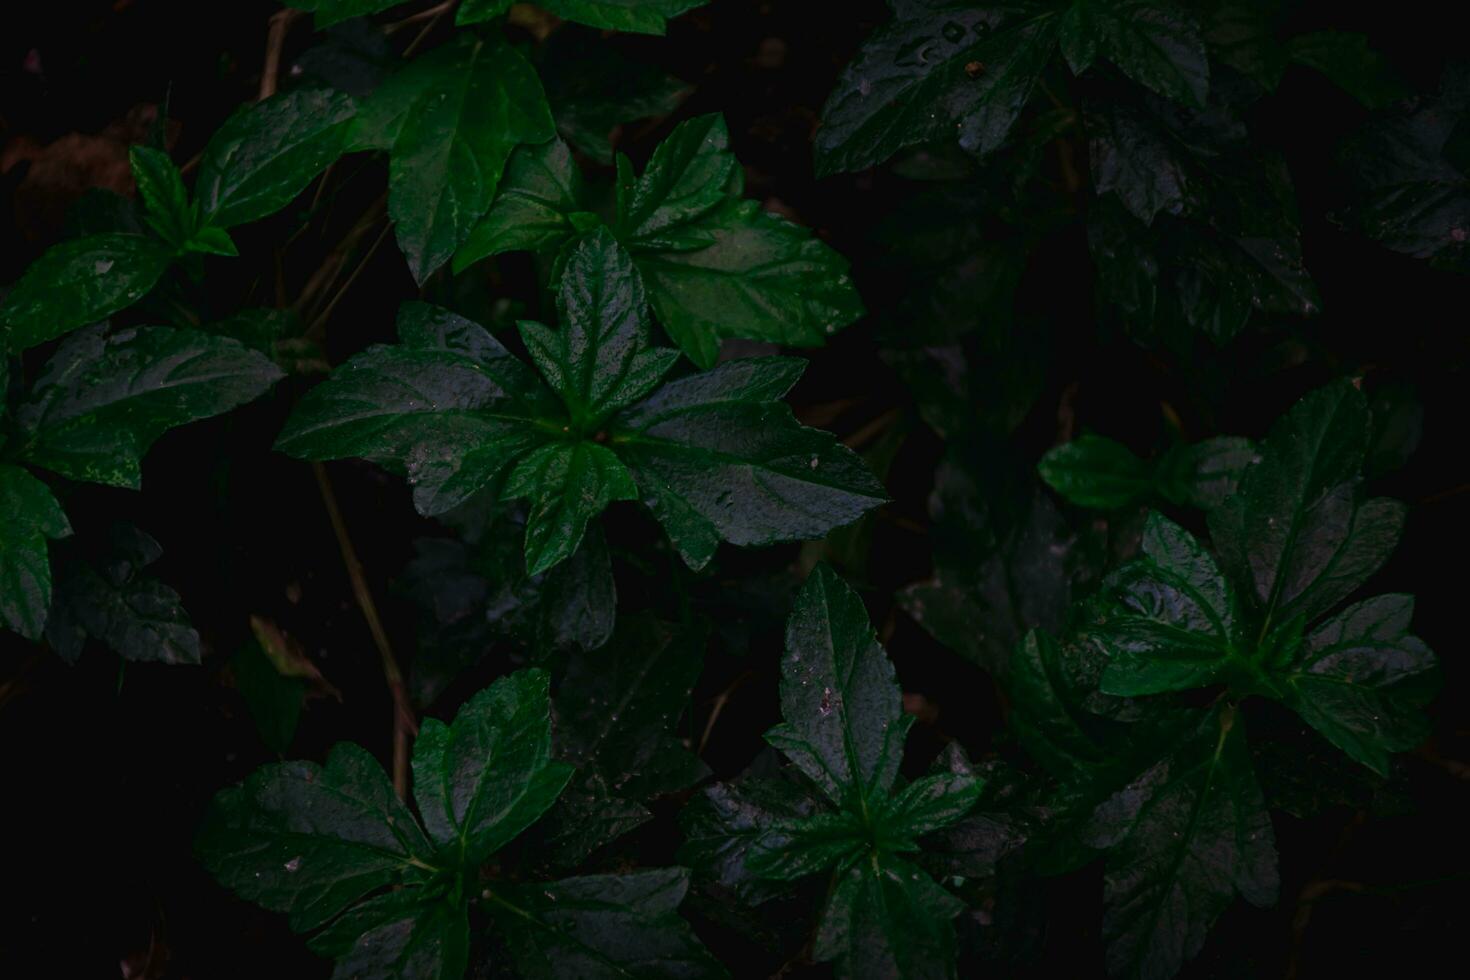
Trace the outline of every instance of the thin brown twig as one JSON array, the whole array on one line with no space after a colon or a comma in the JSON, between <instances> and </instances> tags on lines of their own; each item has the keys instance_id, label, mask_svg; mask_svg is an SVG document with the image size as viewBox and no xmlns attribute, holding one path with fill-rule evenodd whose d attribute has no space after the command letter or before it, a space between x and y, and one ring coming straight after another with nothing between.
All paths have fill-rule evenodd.
<instances>
[{"instance_id":1,"label":"thin brown twig","mask_svg":"<svg viewBox=\"0 0 1470 980\"><path fill-rule=\"evenodd\" d=\"M367 624L381 658L384 676L394 703L393 736L393 784L399 799L406 799L408 766L408 736L417 733L417 726L404 682L385 630L380 619L360 561L345 524L329 477L322 462L313 462L312 466L350 581L355 598Z\"/></svg>"},{"instance_id":2,"label":"thin brown twig","mask_svg":"<svg viewBox=\"0 0 1470 980\"><path fill-rule=\"evenodd\" d=\"M385 33L391 34L396 32L404 27L427 20L435 19L456 5L459 0L443 0L445 1L403 18L386 26Z\"/></svg>"},{"instance_id":3,"label":"thin brown twig","mask_svg":"<svg viewBox=\"0 0 1470 980\"><path fill-rule=\"evenodd\" d=\"M427 19L427 23L404 50L403 57L408 58L415 52L437 25L442 17L449 12L458 4L458 0L448 0L432 9L432 16Z\"/></svg>"},{"instance_id":4,"label":"thin brown twig","mask_svg":"<svg viewBox=\"0 0 1470 980\"><path fill-rule=\"evenodd\" d=\"M266 48L257 100L262 101L275 94L277 89L281 57L285 40L291 26L300 15L300 11L294 9L286 8L272 15L269 22Z\"/></svg>"},{"instance_id":5,"label":"thin brown twig","mask_svg":"<svg viewBox=\"0 0 1470 980\"><path fill-rule=\"evenodd\" d=\"M748 670L737 676L715 699L711 712L704 728L697 746L696 755L702 756L710 738L716 722L735 690L755 675L752 671Z\"/></svg>"}]
</instances>

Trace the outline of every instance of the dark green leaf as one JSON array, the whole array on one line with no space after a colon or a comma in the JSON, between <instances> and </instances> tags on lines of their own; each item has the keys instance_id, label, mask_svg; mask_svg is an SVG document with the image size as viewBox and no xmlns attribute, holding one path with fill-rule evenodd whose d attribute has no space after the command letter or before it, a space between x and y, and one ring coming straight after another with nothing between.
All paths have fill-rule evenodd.
<instances>
[{"instance_id":1,"label":"dark green leaf","mask_svg":"<svg viewBox=\"0 0 1470 980\"><path fill-rule=\"evenodd\" d=\"M132 488L140 486L142 458L154 441L170 428L219 414L260 396L282 375L269 360L231 340L194 331L151 326L108 333L101 325L72 334L55 352L34 387L29 401L15 413L24 434L19 457L74 479Z\"/></svg>"},{"instance_id":2,"label":"dark green leaf","mask_svg":"<svg viewBox=\"0 0 1470 980\"><path fill-rule=\"evenodd\" d=\"M195 194L206 222L221 229L261 219L283 208L344 151L356 105L348 95L321 89L300 89L239 108L214 134L202 154Z\"/></svg>"},{"instance_id":3,"label":"dark green leaf","mask_svg":"<svg viewBox=\"0 0 1470 980\"><path fill-rule=\"evenodd\" d=\"M1166 500L1208 511L1219 506L1235 494L1245 472L1258 458L1258 452L1251 440L1235 437L1219 437L1192 444L1177 443L1158 461L1155 471L1155 487Z\"/></svg>"},{"instance_id":4,"label":"dark green leaf","mask_svg":"<svg viewBox=\"0 0 1470 980\"><path fill-rule=\"evenodd\" d=\"M1245 472L1239 492L1210 514L1210 528L1223 565L1255 603L1264 622L1275 625L1299 616L1310 622L1347 596L1374 572L1395 546L1403 520L1403 506L1387 499L1359 502L1358 486L1369 432L1370 418L1365 397L1352 383L1343 379L1309 394L1275 425L1261 448L1261 460Z\"/></svg>"},{"instance_id":5,"label":"dark green leaf","mask_svg":"<svg viewBox=\"0 0 1470 980\"><path fill-rule=\"evenodd\" d=\"M798 378L804 362L788 358L769 357L732 360L711 371L669 382L643 402L617 415L610 424L611 444L633 473L643 498L688 564L698 569L708 562L721 538L744 547L820 536L851 521L885 500L882 488L857 456L826 433L800 426L779 399Z\"/></svg>"},{"instance_id":6,"label":"dark green leaf","mask_svg":"<svg viewBox=\"0 0 1470 980\"><path fill-rule=\"evenodd\" d=\"M1376 109L1410 95L1412 91L1381 54L1369 48L1367 36L1350 32L1322 31L1293 38L1287 46L1291 60L1318 70L1367 108Z\"/></svg>"},{"instance_id":7,"label":"dark green leaf","mask_svg":"<svg viewBox=\"0 0 1470 980\"><path fill-rule=\"evenodd\" d=\"M637 182L619 189L617 227L647 283L654 309L664 330L702 368L714 364L721 337L760 339L798 346L815 346L863 314L861 303L847 273L847 260L800 227L741 198L744 174L728 148L729 137L723 116L707 115L682 122L661 145Z\"/></svg>"},{"instance_id":8,"label":"dark green leaf","mask_svg":"<svg viewBox=\"0 0 1470 980\"><path fill-rule=\"evenodd\" d=\"M390 140L389 214L395 222L397 238L416 280L421 283L452 256L491 206L505 163L518 143L542 143L555 136L554 124L538 78L523 56L494 33L483 39L461 38L435 51L422 68L410 68L403 84L386 83L367 108L370 119L392 118L390 125L363 124L379 133L356 139Z\"/></svg>"},{"instance_id":9,"label":"dark green leaf","mask_svg":"<svg viewBox=\"0 0 1470 980\"><path fill-rule=\"evenodd\" d=\"M256 640L252 638L240 647L229 662L237 686L248 707L262 741L271 751L285 753L294 738L307 690L307 681L300 677L285 676L278 671Z\"/></svg>"},{"instance_id":10,"label":"dark green leaf","mask_svg":"<svg viewBox=\"0 0 1470 980\"><path fill-rule=\"evenodd\" d=\"M457 272L485 257L507 251L527 250L553 252L578 232L576 213L581 214L582 177L569 149L559 138L544 143L519 146L510 156L499 192L483 220L477 224L455 256L453 267Z\"/></svg>"},{"instance_id":11,"label":"dark green leaf","mask_svg":"<svg viewBox=\"0 0 1470 980\"><path fill-rule=\"evenodd\" d=\"M514 357L482 327L439 308L411 302L400 310L398 325L401 346L375 346L349 360L301 401L276 443L280 450L306 459L331 459L356 456L400 467L414 486L414 505L426 515L443 514L506 473L519 456L547 441L560 425L549 432L537 425L538 418L556 415L555 402L530 369Z\"/></svg>"},{"instance_id":12,"label":"dark green leaf","mask_svg":"<svg viewBox=\"0 0 1470 980\"><path fill-rule=\"evenodd\" d=\"M51 604L52 580L47 540L71 535L71 527L61 507L45 484L18 466L0 463L0 510L5 516L4 532L0 536L0 623L31 640L40 640Z\"/></svg>"},{"instance_id":13,"label":"dark green leaf","mask_svg":"<svg viewBox=\"0 0 1470 980\"><path fill-rule=\"evenodd\" d=\"M817 175L863 169L882 162L899 150L917 143L958 138L960 147L975 155L989 154L1004 141L1056 47L1057 19L1050 10L1024 3L989 4L983 8L940 0L907 0L895 4L895 18L872 35L842 73L822 112L822 124L814 140Z\"/></svg>"},{"instance_id":14,"label":"dark green leaf","mask_svg":"<svg viewBox=\"0 0 1470 980\"><path fill-rule=\"evenodd\" d=\"M769 899L779 888L755 875L747 866L747 859L753 851L775 851L773 838L785 835L785 827L803 822L818 813L821 803L814 793L793 779L748 777L711 786L685 806L680 815L684 838L677 860L692 867L697 875L731 890L745 902L753 904Z\"/></svg>"},{"instance_id":15,"label":"dark green leaf","mask_svg":"<svg viewBox=\"0 0 1470 980\"><path fill-rule=\"evenodd\" d=\"M1096 810L1089 829L1091 845L1109 849L1104 884L1104 937L1108 943L1108 970L1117 977L1168 978L1198 952L1211 925L1238 892L1254 905L1264 907L1275 903L1279 883L1273 831L1247 751L1242 720L1232 706L1213 710L1197 732Z\"/></svg>"},{"instance_id":16,"label":"dark green leaf","mask_svg":"<svg viewBox=\"0 0 1470 980\"><path fill-rule=\"evenodd\" d=\"M1121 508L1147 496L1153 487L1149 465L1121 444L1111 439L1089 434L1055 447L1045 454L1037 467L1043 480L1067 500L1080 506L1106 510Z\"/></svg>"},{"instance_id":17,"label":"dark green leaf","mask_svg":"<svg viewBox=\"0 0 1470 980\"><path fill-rule=\"evenodd\" d=\"M877 640L860 597L824 563L814 568L793 606L782 664L781 700L783 723L768 731L766 738L838 804L882 797L891 789L901 761L904 737L913 719L902 711L902 699L891 664Z\"/></svg>"},{"instance_id":18,"label":"dark green leaf","mask_svg":"<svg viewBox=\"0 0 1470 980\"><path fill-rule=\"evenodd\" d=\"M1430 732L1423 710L1438 689L1438 672L1433 653L1420 639L1409 632L1413 609L1412 596L1384 595L1350 606L1312 631L1306 639L1300 659L1283 678L1289 689L1288 703L1332 743L1381 775L1388 775L1390 753L1415 748Z\"/></svg>"},{"instance_id":19,"label":"dark green leaf","mask_svg":"<svg viewBox=\"0 0 1470 980\"><path fill-rule=\"evenodd\" d=\"M526 528L525 549L527 572L533 576L557 565L576 551L589 521L601 513L613 500L634 500L639 491L627 466L607 447L586 441L549 443L522 456L508 476L502 494L507 498L527 497L530 505Z\"/></svg>"},{"instance_id":20,"label":"dark green leaf","mask_svg":"<svg viewBox=\"0 0 1470 980\"><path fill-rule=\"evenodd\" d=\"M542 376L565 403L574 428L581 434L593 435L613 412L632 404L652 391L678 358L677 351L653 348L643 285L629 257L606 229L599 229L578 242L565 260L557 300L560 328L554 329L524 320L519 325L521 336Z\"/></svg>"},{"instance_id":21,"label":"dark green leaf","mask_svg":"<svg viewBox=\"0 0 1470 980\"><path fill-rule=\"evenodd\" d=\"M690 695L702 667L705 638L699 631L674 629L647 616L623 616L611 642L602 649L572 658L557 696L558 756L575 765L582 776L597 776L613 794L638 801L687 788L709 772L674 733L675 725L688 707Z\"/></svg>"},{"instance_id":22,"label":"dark green leaf","mask_svg":"<svg viewBox=\"0 0 1470 980\"><path fill-rule=\"evenodd\" d=\"M396 882L418 883L432 869L433 847L398 798L376 759L356 745L344 742L333 749L325 768L309 762L290 762L260 767L243 785L219 792L196 844L202 863L227 887L270 910L290 913L292 928L301 931L317 928L364 895Z\"/></svg>"},{"instance_id":23,"label":"dark green leaf","mask_svg":"<svg viewBox=\"0 0 1470 980\"><path fill-rule=\"evenodd\" d=\"M1122 568L1106 582L1115 603L1089 631L1111 659L1099 685L1104 693L1125 697L1202 687L1220 680L1237 655L1238 609L1236 597L1210 554L1188 532L1156 512L1150 514L1141 545L1145 557Z\"/></svg>"},{"instance_id":24,"label":"dark green leaf","mask_svg":"<svg viewBox=\"0 0 1470 980\"><path fill-rule=\"evenodd\" d=\"M902 978L906 980L925 980L955 977L953 928L949 922L964 909L964 903L934 882L927 874L902 858L888 856L854 864L840 874L823 913L811 955L819 962L837 960L837 976L856 978Z\"/></svg>"},{"instance_id":25,"label":"dark green leaf","mask_svg":"<svg viewBox=\"0 0 1470 980\"><path fill-rule=\"evenodd\" d=\"M466 702L450 726L431 718L423 722L413 749L414 796L427 833L445 862L469 868L479 864L517 836L551 807L572 774L572 767L551 759L551 732L548 676L532 668L502 678Z\"/></svg>"},{"instance_id":26,"label":"dark green leaf","mask_svg":"<svg viewBox=\"0 0 1470 980\"><path fill-rule=\"evenodd\" d=\"M419 888L386 893L357 905L309 941L312 951L338 960L333 980L461 980L468 968L470 937L465 907L446 900L424 899Z\"/></svg>"},{"instance_id":27,"label":"dark green leaf","mask_svg":"<svg viewBox=\"0 0 1470 980\"><path fill-rule=\"evenodd\" d=\"M176 249L182 248L193 236L195 229L195 217L179 171L165 152L142 146L133 146L130 150L130 163L138 194L147 210L146 223L164 241Z\"/></svg>"},{"instance_id":28,"label":"dark green leaf","mask_svg":"<svg viewBox=\"0 0 1470 980\"><path fill-rule=\"evenodd\" d=\"M1431 258L1447 268L1465 270L1470 264L1470 171L1464 153L1455 154L1456 134L1465 132L1470 112L1470 69L1460 66L1447 69L1438 99L1421 99L1379 114L1341 148L1341 163L1352 176L1355 193L1353 205L1342 215L1348 224L1395 251L1421 258Z\"/></svg>"},{"instance_id":29,"label":"dark green leaf","mask_svg":"<svg viewBox=\"0 0 1470 980\"><path fill-rule=\"evenodd\" d=\"M403 2L403 0L290 0L289 6L312 13L315 28L319 30L351 18L374 14Z\"/></svg>"},{"instance_id":30,"label":"dark green leaf","mask_svg":"<svg viewBox=\"0 0 1470 980\"><path fill-rule=\"evenodd\" d=\"M527 978L574 977L592 979L633 977L675 980L726 976L725 972L703 946L676 911L688 888L688 872L680 867L623 874L580 877L519 888L513 886L493 889L486 906L510 948L520 975Z\"/></svg>"},{"instance_id":31,"label":"dark green leaf","mask_svg":"<svg viewBox=\"0 0 1470 980\"><path fill-rule=\"evenodd\" d=\"M30 266L0 304L0 321L5 347L15 354L83 326L101 321L138 301L152 289L171 263L170 248L153 238L127 233L106 233L69 241L51 248Z\"/></svg>"},{"instance_id":32,"label":"dark green leaf","mask_svg":"<svg viewBox=\"0 0 1470 980\"><path fill-rule=\"evenodd\" d=\"M1063 18L1060 33L1061 48L1074 73L1082 73L1098 56L1109 60L1131 78L1165 97L1203 107L1209 90L1209 68L1206 52L1194 17L1168 0L1076 0Z\"/></svg>"},{"instance_id":33,"label":"dark green leaf","mask_svg":"<svg viewBox=\"0 0 1470 980\"><path fill-rule=\"evenodd\" d=\"M539 6L563 18L603 29L662 35L666 30L666 20L702 5L709 0L544 0ZM466 22L466 17L461 14L460 23Z\"/></svg>"},{"instance_id":34,"label":"dark green leaf","mask_svg":"<svg viewBox=\"0 0 1470 980\"><path fill-rule=\"evenodd\" d=\"M66 661L75 663L88 636L96 638L126 660L194 664L201 662L200 639L174 590L141 572L162 554L162 549L150 536L128 524L113 528L110 552L96 563L72 560L58 578L55 599L45 632L53 649Z\"/></svg>"}]
</instances>

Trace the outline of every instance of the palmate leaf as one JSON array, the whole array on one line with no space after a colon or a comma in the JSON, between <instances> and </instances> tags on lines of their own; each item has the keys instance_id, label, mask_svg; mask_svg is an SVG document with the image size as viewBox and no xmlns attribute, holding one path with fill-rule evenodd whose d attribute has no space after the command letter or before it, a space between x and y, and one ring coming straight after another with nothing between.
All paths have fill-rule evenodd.
<instances>
[{"instance_id":1,"label":"palmate leaf","mask_svg":"<svg viewBox=\"0 0 1470 980\"><path fill-rule=\"evenodd\" d=\"M605 228L578 241L565 258L557 329L522 323L522 334L551 390L481 327L442 311L411 303L400 316L400 346L374 347L349 361L303 400L278 441L279 449L309 459L361 456L399 467L414 485L415 504L423 514L441 514L501 480L501 494L531 500L526 539L527 567L534 575L574 554L587 524L612 500L639 498L653 511L688 564L698 569L709 561L720 539L751 546L820 535L852 521L884 499L882 489L856 456L825 433L800 426L779 399L799 377L801 362L779 357L743 360L664 384L640 401L672 364L672 353L648 346L646 313L635 267Z\"/></svg>"},{"instance_id":2,"label":"palmate leaf","mask_svg":"<svg viewBox=\"0 0 1470 980\"><path fill-rule=\"evenodd\" d=\"M771 896L755 879L791 880L830 870L834 878L813 943L813 958L835 961L839 977L954 977L955 971L952 919L965 906L906 856L921 849L920 837L959 822L977 801L983 781L968 772L941 772L899 787L895 781L910 717L904 714L892 667L873 632L860 598L825 564L816 566L796 599L788 625L781 686L782 721L766 737L826 799L774 780L750 780L711 788L684 819L691 840L682 852L704 873L751 901Z\"/></svg>"},{"instance_id":3,"label":"palmate leaf","mask_svg":"<svg viewBox=\"0 0 1470 980\"><path fill-rule=\"evenodd\" d=\"M751 338L798 346L816 346L864 312L843 257L802 228L743 199L743 174L729 147L728 133L722 116L706 115L682 122L656 150L643 174L635 178L627 160L620 160L616 210L611 229L634 261L661 327L698 366L714 365L722 337ZM457 270L487 256L515 249L532 249L552 254L597 221L584 198L580 179L567 149L554 140L550 146L520 148L507 168L507 177L493 206L454 259Z\"/></svg>"}]
</instances>

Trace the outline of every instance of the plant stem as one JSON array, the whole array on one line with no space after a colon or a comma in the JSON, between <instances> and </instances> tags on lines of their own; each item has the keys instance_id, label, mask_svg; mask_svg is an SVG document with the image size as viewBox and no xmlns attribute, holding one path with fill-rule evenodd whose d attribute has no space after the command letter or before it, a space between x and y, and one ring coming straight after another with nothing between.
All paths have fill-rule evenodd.
<instances>
[{"instance_id":1,"label":"plant stem","mask_svg":"<svg viewBox=\"0 0 1470 980\"><path fill-rule=\"evenodd\" d=\"M406 799L408 763L408 736L418 730L401 674L365 578L362 565L348 532L329 477L322 462L313 462L312 466L351 584L355 599L366 621L381 658L384 676L394 703L393 732L393 760L392 775L395 791L400 799Z\"/></svg>"},{"instance_id":2,"label":"plant stem","mask_svg":"<svg viewBox=\"0 0 1470 980\"><path fill-rule=\"evenodd\" d=\"M266 50L262 70L258 96L258 100L263 101L276 93L281 57L284 42L290 27L301 13L297 10L286 8L272 15L269 22Z\"/></svg>"}]
</instances>

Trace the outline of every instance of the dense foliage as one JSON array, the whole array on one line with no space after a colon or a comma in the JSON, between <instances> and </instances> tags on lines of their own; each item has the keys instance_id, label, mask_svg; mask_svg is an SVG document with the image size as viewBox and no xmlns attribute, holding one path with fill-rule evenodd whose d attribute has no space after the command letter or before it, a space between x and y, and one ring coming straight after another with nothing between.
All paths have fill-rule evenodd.
<instances>
[{"instance_id":1,"label":"dense foliage","mask_svg":"<svg viewBox=\"0 0 1470 980\"><path fill-rule=\"evenodd\" d=\"M0 294L1 710L17 770L15 848L85 811L78 854L16 879L38 933L0 946L32 975L214 976L329 975L337 978L1106 975L1328 975L1346 965L1406 963L1456 939L1450 898L1470 861L1441 831L1466 813L1452 563L1465 525L1461 415L1470 224L1470 70L1431 42L1291 0L898 0L852 6L693 0L302 0L285 7L240 3L251 47L221 26L208 73L187 56L144 68L146 111L111 142L111 182L84 176L65 194L65 224L26 223L26 202L81 165L16 134L5 145L17 247ZM129 917L71 911L93 862L138 874L157 909ZM160 0L135 0L98 15L108 26L198 15ZM1381 908L1331 910L1334 891L1394 905L1389 925L1361 929ZM25 71L45 78L49 37L26 51ZM99 84L85 57L57 73Z\"/></svg>"}]
</instances>

